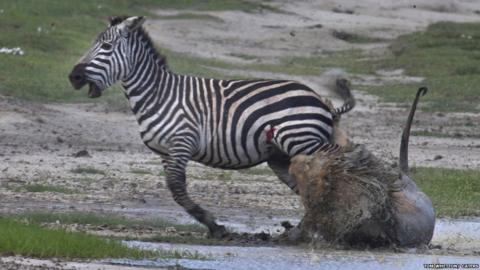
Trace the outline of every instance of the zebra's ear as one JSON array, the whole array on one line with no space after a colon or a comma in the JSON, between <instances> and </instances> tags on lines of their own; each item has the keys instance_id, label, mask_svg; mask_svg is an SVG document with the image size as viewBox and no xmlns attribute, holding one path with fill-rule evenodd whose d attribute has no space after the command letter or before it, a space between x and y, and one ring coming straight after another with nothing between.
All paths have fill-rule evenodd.
<instances>
[{"instance_id":1,"label":"zebra's ear","mask_svg":"<svg viewBox=\"0 0 480 270\"><path fill-rule=\"evenodd\" d=\"M121 16L112 16L108 18L109 24L109 26L114 26L119 24L129 17L130 16L123 15Z\"/></svg>"},{"instance_id":2,"label":"zebra's ear","mask_svg":"<svg viewBox=\"0 0 480 270\"><path fill-rule=\"evenodd\" d=\"M132 31L139 27L144 23L145 19L145 17L143 16L132 16L134 17L129 17L122 21L118 26L119 29L123 31Z\"/></svg>"}]
</instances>

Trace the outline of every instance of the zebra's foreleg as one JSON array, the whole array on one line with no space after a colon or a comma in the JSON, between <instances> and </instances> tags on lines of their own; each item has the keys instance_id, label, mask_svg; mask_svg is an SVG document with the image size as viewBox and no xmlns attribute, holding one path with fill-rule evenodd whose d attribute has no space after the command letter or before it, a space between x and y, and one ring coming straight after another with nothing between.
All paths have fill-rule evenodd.
<instances>
[{"instance_id":1,"label":"zebra's foreleg","mask_svg":"<svg viewBox=\"0 0 480 270\"><path fill-rule=\"evenodd\" d=\"M228 234L223 225L218 225L215 221L214 216L194 202L188 195L186 181L186 175L185 171L189 156L180 152L174 152L174 147L172 152L166 159L164 163L165 167L167 185L172 194L174 200L188 212L193 217L199 222L208 227L211 236L215 238L221 238Z\"/></svg>"}]
</instances>

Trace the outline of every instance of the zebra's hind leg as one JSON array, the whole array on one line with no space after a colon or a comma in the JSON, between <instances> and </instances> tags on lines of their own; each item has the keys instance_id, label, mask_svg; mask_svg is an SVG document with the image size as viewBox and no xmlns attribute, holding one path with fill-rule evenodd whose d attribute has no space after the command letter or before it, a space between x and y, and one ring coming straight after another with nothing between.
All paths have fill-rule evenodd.
<instances>
[{"instance_id":1,"label":"zebra's hind leg","mask_svg":"<svg viewBox=\"0 0 480 270\"><path fill-rule=\"evenodd\" d=\"M268 160L267 163L272 170L280 180L284 183L293 191L299 196L299 190L297 186L297 182L293 176L289 174L290 160L289 156L283 155L279 155L281 156L276 156ZM298 224L293 228L289 229L287 234L289 238L294 241L301 237L300 232L301 227L303 222L303 217Z\"/></svg>"},{"instance_id":2,"label":"zebra's hind leg","mask_svg":"<svg viewBox=\"0 0 480 270\"><path fill-rule=\"evenodd\" d=\"M299 190L298 190L296 181L293 176L289 174L290 159L288 156L284 155L279 155L271 158L267 161L268 166L269 166L278 178L284 183L293 191L297 194L299 194Z\"/></svg>"},{"instance_id":3,"label":"zebra's hind leg","mask_svg":"<svg viewBox=\"0 0 480 270\"><path fill-rule=\"evenodd\" d=\"M210 235L215 238L224 238L228 233L225 227L217 224L213 215L201 207L192 200L187 193L186 176L185 170L188 158L180 153L175 154L170 154L166 159L164 163L165 168L167 185L172 194L174 200L188 212L193 217L199 222L208 227Z\"/></svg>"},{"instance_id":4,"label":"zebra's hind leg","mask_svg":"<svg viewBox=\"0 0 480 270\"><path fill-rule=\"evenodd\" d=\"M269 166L279 179L292 189L297 195L299 192L295 178L289 173L290 159L295 156L301 154L310 155L318 151L329 153L340 151L341 148L342 147L334 143L326 143L320 138L314 139L307 141L302 141L299 147L291 147L289 152L288 149L289 149L288 145L283 145L278 143L276 135L270 142L276 149L273 155L267 162Z\"/></svg>"}]
</instances>

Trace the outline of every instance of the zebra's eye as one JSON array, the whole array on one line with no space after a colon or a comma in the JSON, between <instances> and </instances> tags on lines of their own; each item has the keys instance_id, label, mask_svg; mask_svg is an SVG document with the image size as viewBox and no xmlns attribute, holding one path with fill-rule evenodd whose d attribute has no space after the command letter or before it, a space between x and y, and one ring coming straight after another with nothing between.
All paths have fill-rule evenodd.
<instances>
[{"instance_id":1,"label":"zebra's eye","mask_svg":"<svg viewBox=\"0 0 480 270\"><path fill-rule=\"evenodd\" d=\"M112 44L104 42L101 46L101 48L105 50L109 50L112 49L113 45L112 47Z\"/></svg>"}]
</instances>

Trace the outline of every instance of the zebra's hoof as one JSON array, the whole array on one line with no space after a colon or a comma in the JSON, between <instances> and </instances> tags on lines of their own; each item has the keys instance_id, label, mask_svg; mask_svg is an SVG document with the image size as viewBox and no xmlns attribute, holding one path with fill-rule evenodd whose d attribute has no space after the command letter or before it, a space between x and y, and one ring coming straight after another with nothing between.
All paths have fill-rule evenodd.
<instances>
[{"instance_id":1,"label":"zebra's hoof","mask_svg":"<svg viewBox=\"0 0 480 270\"><path fill-rule=\"evenodd\" d=\"M225 226L221 225L217 225L213 230L210 230L210 237L217 239L221 239L224 238L229 235L228 231L226 230Z\"/></svg>"}]
</instances>

